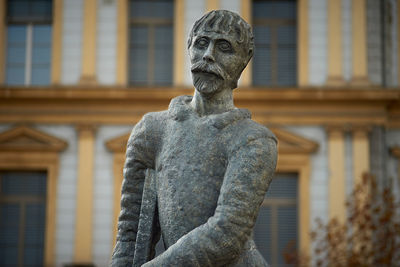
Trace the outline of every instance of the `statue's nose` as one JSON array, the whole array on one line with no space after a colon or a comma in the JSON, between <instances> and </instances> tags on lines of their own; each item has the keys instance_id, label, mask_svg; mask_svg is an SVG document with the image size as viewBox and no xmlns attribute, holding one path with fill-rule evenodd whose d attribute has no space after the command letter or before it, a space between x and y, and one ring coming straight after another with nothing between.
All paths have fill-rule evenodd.
<instances>
[{"instance_id":1,"label":"statue's nose","mask_svg":"<svg viewBox=\"0 0 400 267\"><path fill-rule=\"evenodd\" d=\"M203 56L203 60L207 62L215 62L215 59L213 53L213 48L212 44L210 44L205 52Z\"/></svg>"}]
</instances>

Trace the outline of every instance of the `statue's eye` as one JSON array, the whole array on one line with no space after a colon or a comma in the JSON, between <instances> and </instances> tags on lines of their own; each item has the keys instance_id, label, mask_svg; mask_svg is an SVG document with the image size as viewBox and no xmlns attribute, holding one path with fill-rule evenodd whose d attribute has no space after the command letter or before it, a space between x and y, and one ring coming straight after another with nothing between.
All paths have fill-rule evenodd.
<instances>
[{"instance_id":1,"label":"statue's eye","mask_svg":"<svg viewBox=\"0 0 400 267\"><path fill-rule=\"evenodd\" d=\"M218 43L218 47L221 51L226 52L232 52L232 48L230 43L226 41L221 41Z\"/></svg>"},{"instance_id":2,"label":"statue's eye","mask_svg":"<svg viewBox=\"0 0 400 267\"><path fill-rule=\"evenodd\" d=\"M204 38L201 38L196 41L196 45L201 48L204 48L208 46L208 40Z\"/></svg>"}]
</instances>

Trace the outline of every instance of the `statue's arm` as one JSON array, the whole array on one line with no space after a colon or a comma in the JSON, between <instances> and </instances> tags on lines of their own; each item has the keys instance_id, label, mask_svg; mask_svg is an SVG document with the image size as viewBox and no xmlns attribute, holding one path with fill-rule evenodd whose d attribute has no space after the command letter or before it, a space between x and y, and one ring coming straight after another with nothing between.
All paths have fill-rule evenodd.
<instances>
[{"instance_id":1,"label":"statue's arm","mask_svg":"<svg viewBox=\"0 0 400 267\"><path fill-rule=\"evenodd\" d=\"M276 141L270 137L263 137L250 140L231 154L228 164L214 216L210 217L206 223L194 229L182 237L163 254L142 266L222 266L231 263L237 259L242 251L245 243L249 238L257 217L259 209L276 167L277 153Z\"/></svg>"},{"instance_id":2,"label":"statue's arm","mask_svg":"<svg viewBox=\"0 0 400 267\"><path fill-rule=\"evenodd\" d=\"M152 153L148 146L148 136L149 127L146 118L143 118L133 129L127 145L126 158L124 169L124 177L122 185L121 198L121 210L118 221L118 231L117 238L110 265L114 267L119 267L132 266L134 256L135 244L139 220L140 211L145 174L146 169L151 168L152 162Z\"/></svg>"}]
</instances>

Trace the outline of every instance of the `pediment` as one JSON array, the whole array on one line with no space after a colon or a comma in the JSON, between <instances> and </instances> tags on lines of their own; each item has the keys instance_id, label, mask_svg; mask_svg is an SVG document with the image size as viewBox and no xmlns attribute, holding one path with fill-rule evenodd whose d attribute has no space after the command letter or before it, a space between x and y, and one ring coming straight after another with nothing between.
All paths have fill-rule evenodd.
<instances>
[{"instance_id":1,"label":"pediment","mask_svg":"<svg viewBox=\"0 0 400 267\"><path fill-rule=\"evenodd\" d=\"M25 126L19 126L1 133L0 134L0 151L48 151L59 152L63 150L67 147L67 143L63 140L38 130Z\"/></svg>"},{"instance_id":2,"label":"pediment","mask_svg":"<svg viewBox=\"0 0 400 267\"><path fill-rule=\"evenodd\" d=\"M270 127L270 130L275 134L279 141L278 144L278 154L307 154L315 152L318 148L318 143L295 134L281 128ZM111 139L105 143L109 150L113 152L125 152L128 139L129 139L130 133L128 133L121 136Z\"/></svg>"},{"instance_id":3,"label":"pediment","mask_svg":"<svg viewBox=\"0 0 400 267\"><path fill-rule=\"evenodd\" d=\"M121 136L111 139L110 140L106 142L106 147L111 151L115 153L122 153L126 151L126 148L127 144L130 134L130 132Z\"/></svg>"},{"instance_id":4,"label":"pediment","mask_svg":"<svg viewBox=\"0 0 400 267\"><path fill-rule=\"evenodd\" d=\"M269 127L269 128L276 136L278 140L278 154L307 154L315 152L318 148L319 144L314 141L310 140L281 128Z\"/></svg>"}]
</instances>

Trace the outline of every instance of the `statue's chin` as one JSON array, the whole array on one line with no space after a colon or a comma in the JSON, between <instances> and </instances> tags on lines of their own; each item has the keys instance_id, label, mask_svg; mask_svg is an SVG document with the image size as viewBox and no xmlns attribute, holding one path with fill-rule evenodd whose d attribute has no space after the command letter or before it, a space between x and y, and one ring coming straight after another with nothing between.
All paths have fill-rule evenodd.
<instances>
[{"instance_id":1,"label":"statue's chin","mask_svg":"<svg viewBox=\"0 0 400 267\"><path fill-rule=\"evenodd\" d=\"M224 82L225 81L220 78L207 76L204 77L195 75L193 78L194 85L197 91L205 95L211 95L220 91L224 88Z\"/></svg>"}]
</instances>

